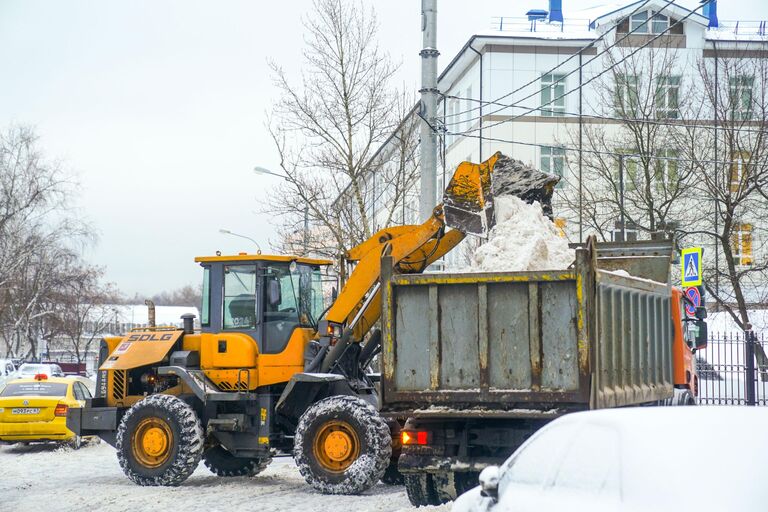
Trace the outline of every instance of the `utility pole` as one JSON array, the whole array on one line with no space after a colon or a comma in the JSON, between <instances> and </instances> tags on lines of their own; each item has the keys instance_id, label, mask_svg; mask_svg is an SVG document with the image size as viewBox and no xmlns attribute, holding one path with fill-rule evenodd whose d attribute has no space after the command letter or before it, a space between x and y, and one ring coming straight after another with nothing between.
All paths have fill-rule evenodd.
<instances>
[{"instance_id":1,"label":"utility pole","mask_svg":"<svg viewBox=\"0 0 768 512\"><path fill-rule=\"evenodd\" d=\"M424 221L432 215L432 211L436 203L437 142L437 135L434 130L437 105L437 60L439 53L436 48L437 13L436 0L422 0L421 15L423 42L423 47L420 53L422 65L422 79L420 109L421 124L420 131L420 220Z\"/></svg>"}]
</instances>

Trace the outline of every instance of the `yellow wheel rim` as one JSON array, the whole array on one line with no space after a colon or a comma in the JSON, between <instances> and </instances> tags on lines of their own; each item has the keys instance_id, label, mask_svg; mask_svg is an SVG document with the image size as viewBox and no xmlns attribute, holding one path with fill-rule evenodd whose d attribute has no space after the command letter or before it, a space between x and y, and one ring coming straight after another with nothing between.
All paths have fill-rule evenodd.
<instances>
[{"instance_id":1,"label":"yellow wheel rim","mask_svg":"<svg viewBox=\"0 0 768 512\"><path fill-rule=\"evenodd\" d=\"M323 468L332 472L343 472L358 458L360 451L360 444L358 436L354 429L349 423L339 420L332 420L322 425L316 434L313 445L315 457Z\"/></svg>"},{"instance_id":2,"label":"yellow wheel rim","mask_svg":"<svg viewBox=\"0 0 768 512\"><path fill-rule=\"evenodd\" d=\"M151 468L159 467L169 459L173 442L173 434L169 425L165 420L155 417L151 417L141 420L134 431L132 438L132 448L135 459L141 464L146 467Z\"/></svg>"}]
</instances>

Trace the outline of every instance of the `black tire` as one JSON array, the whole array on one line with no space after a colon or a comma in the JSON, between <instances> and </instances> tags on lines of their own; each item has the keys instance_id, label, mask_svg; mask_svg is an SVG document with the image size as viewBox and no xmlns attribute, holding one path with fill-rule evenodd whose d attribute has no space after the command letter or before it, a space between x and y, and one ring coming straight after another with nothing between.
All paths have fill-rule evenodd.
<instances>
[{"instance_id":1,"label":"black tire","mask_svg":"<svg viewBox=\"0 0 768 512\"><path fill-rule=\"evenodd\" d=\"M76 436L74 437L68 441L68 445L74 450L78 450L84 445L84 441L82 437L78 435L74 435Z\"/></svg>"},{"instance_id":2,"label":"black tire","mask_svg":"<svg viewBox=\"0 0 768 512\"><path fill-rule=\"evenodd\" d=\"M194 472L200 461L203 449L203 430L200 422L192 407L177 397L169 395L152 395L140 401L130 408L123 417L117 432L116 445L118 460L126 476L140 486L175 486L181 484ZM139 456L149 457L138 444L134 447L134 437L141 435L144 425L152 425L153 423L167 427L167 436L164 451L158 457L157 465L149 465L139 460Z\"/></svg>"},{"instance_id":3,"label":"black tire","mask_svg":"<svg viewBox=\"0 0 768 512\"><path fill-rule=\"evenodd\" d=\"M455 477L455 473L451 472L440 472L432 475L432 480L435 490L435 494L440 504L449 502L457 498L457 483Z\"/></svg>"},{"instance_id":4,"label":"black tire","mask_svg":"<svg viewBox=\"0 0 768 512\"><path fill-rule=\"evenodd\" d=\"M679 395L676 399L676 405L681 406L693 406L697 405L696 399L693 395L689 390L685 390L684 392Z\"/></svg>"},{"instance_id":5,"label":"black tire","mask_svg":"<svg viewBox=\"0 0 768 512\"><path fill-rule=\"evenodd\" d=\"M203 463L211 472L220 477L254 476L260 473L266 469L272 461L271 457L259 458L249 458L235 457L223 447L219 445L211 448L205 451L202 456Z\"/></svg>"},{"instance_id":6,"label":"black tire","mask_svg":"<svg viewBox=\"0 0 768 512\"><path fill-rule=\"evenodd\" d=\"M397 459L392 459L386 469L384 474L381 479L382 482L387 485L402 485L404 482L404 478L402 473L398 470L397 465Z\"/></svg>"},{"instance_id":7,"label":"black tire","mask_svg":"<svg viewBox=\"0 0 768 512\"><path fill-rule=\"evenodd\" d=\"M440 505L441 502L437 495L432 475L428 473L408 473L404 475L404 482L408 498L411 504L416 507Z\"/></svg>"},{"instance_id":8,"label":"black tire","mask_svg":"<svg viewBox=\"0 0 768 512\"><path fill-rule=\"evenodd\" d=\"M389 428L373 406L360 398L352 396L333 396L322 400L310 406L300 418L294 441L294 459L301 474L312 487L325 494L359 494L371 488L382 478L391 458L391 440ZM324 437L328 439L329 435L344 432L350 448L341 456L336 469L329 467L331 463L324 459L325 455L316 449Z\"/></svg>"}]
</instances>

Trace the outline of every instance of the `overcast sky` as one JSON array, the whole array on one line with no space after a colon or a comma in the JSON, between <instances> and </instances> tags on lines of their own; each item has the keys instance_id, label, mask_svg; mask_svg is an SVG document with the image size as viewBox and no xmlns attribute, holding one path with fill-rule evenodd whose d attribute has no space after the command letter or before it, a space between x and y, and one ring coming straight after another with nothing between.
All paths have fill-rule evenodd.
<instances>
[{"instance_id":1,"label":"overcast sky","mask_svg":"<svg viewBox=\"0 0 768 512\"><path fill-rule=\"evenodd\" d=\"M128 1L0 0L0 125L23 124L34 126L46 155L61 160L80 182L78 204L101 238L87 258L107 268L107 278L128 294L149 294L199 282L199 268L193 261L194 256L255 250L253 243L218 233L222 227L257 239L265 250L275 235L270 218L257 213L275 178L253 174L254 165L277 170L277 156L264 128L265 115L276 93L269 76L268 59L278 62L295 78L300 70L303 39L301 17L310 11L311 0L292 0L283 2L162 0ZM492 16L521 16L530 8L547 8L547 0L438 1L438 44L441 70L474 32L489 29ZM379 42L402 65L398 80L408 87L419 89L420 0L365 1L376 6L381 24ZM720 19L768 19L768 3L764 0L722 0L718 8ZM563 0L564 11L595 6L598 0ZM697 6L697 0L681 2L685 6Z\"/></svg>"}]
</instances>

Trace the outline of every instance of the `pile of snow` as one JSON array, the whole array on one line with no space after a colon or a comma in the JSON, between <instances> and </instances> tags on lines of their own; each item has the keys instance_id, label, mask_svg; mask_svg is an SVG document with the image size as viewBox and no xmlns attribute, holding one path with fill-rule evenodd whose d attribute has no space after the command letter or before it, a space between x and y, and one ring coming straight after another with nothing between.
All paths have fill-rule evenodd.
<instances>
[{"instance_id":1,"label":"pile of snow","mask_svg":"<svg viewBox=\"0 0 768 512\"><path fill-rule=\"evenodd\" d=\"M489 240L477 249L467 271L475 272L556 270L568 268L574 262L575 252L568 247L568 242L549 218L545 216L539 203L528 204L520 198L513 196L496 197L494 204L496 224L489 233Z\"/></svg>"}]
</instances>

